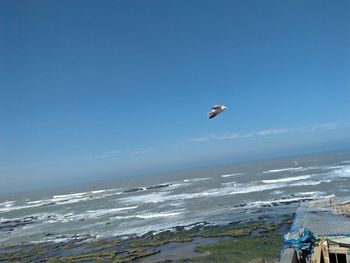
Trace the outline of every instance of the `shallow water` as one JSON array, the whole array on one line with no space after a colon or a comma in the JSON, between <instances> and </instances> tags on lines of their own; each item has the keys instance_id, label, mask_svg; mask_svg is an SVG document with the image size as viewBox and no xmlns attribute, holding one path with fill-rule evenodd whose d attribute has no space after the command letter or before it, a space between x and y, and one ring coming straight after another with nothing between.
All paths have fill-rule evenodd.
<instances>
[{"instance_id":1,"label":"shallow water","mask_svg":"<svg viewBox=\"0 0 350 263\"><path fill-rule=\"evenodd\" d=\"M206 254L196 251L196 247L200 245L204 245L215 244L215 243L231 239L233 238L228 237L220 237L210 238L196 237L190 242L173 242L157 247L160 251L160 253L140 259L140 261L134 261L139 262L148 263L157 262L167 260L171 260L175 261L178 260L182 260L185 258L190 258L202 256Z\"/></svg>"}]
</instances>

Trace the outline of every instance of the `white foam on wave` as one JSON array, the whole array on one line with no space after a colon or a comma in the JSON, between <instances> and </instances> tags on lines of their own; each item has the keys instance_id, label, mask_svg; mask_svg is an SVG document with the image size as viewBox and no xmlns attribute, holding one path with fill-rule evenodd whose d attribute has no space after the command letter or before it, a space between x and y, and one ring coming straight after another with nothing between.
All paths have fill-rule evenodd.
<instances>
[{"instance_id":1,"label":"white foam on wave","mask_svg":"<svg viewBox=\"0 0 350 263\"><path fill-rule=\"evenodd\" d=\"M108 188L110 189L105 189L93 190L89 192L86 193L91 194L99 194L104 193L119 194L123 192L120 192L124 189L122 188Z\"/></svg>"},{"instance_id":2,"label":"white foam on wave","mask_svg":"<svg viewBox=\"0 0 350 263\"><path fill-rule=\"evenodd\" d=\"M7 222L12 222L19 223L17 222L24 223L28 223L23 225L21 224L15 228L19 227L22 228L28 228L28 226L32 226L36 224L33 223L37 223L42 222L52 216L55 216L49 213L33 213L35 214L31 214L25 215L21 217L7 218L3 217L0 219L0 223Z\"/></svg>"},{"instance_id":3,"label":"white foam on wave","mask_svg":"<svg viewBox=\"0 0 350 263\"><path fill-rule=\"evenodd\" d=\"M66 204L70 204L77 203L82 201L86 201L91 199L93 198L87 197L81 197L83 198L78 198L67 200L62 200L57 202L57 201L54 203L61 205Z\"/></svg>"},{"instance_id":4,"label":"white foam on wave","mask_svg":"<svg viewBox=\"0 0 350 263\"><path fill-rule=\"evenodd\" d=\"M267 184L259 185L256 181L248 184L239 184L229 185L221 188L217 188L209 189L205 191L192 193L170 194L169 192L154 192L149 194L134 196L125 197L118 199L119 202L132 204L147 203L157 203L171 201L175 201L191 199L202 198L223 196L227 195L244 194L274 189L286 186L282 184Z\"/></svg>"},{"instance_id":5,"label":"white foam on wave","mask_svg":"<svg viewBox=\"0 0 350 263\"><path fill-rule=\"evenodd\" d=\"M63 195L54 195L51 200L54 201L58 201L74 198L80 198L87 195L89 193L87 192L83 192L79 193L75 193Z\"/></svg>"},{"instance_id":6,"label":"white foam on wave","mask_svg":"<svg viewBox=\"0 0 350 263\"><path fill-rule=\"evenodd\" d=\"M303 170L305 168L301 167L291 167L291 168L275 169L270 170L261 172L264 174L273 173L275 173L288 171L290 172Z\"/></svg>"},{"instance_id":7,"label":"white foam on wave","mask_svg":"<svg viewBox=\"0 0 350 263\"><path fill-rule=\"evenodd\" d=\"M129 238L125 235L135 235L135 234L139 236L143 235L147 233L151 233L154 235L158 233L160 233L164 231L176 231L176 227L179 226L187 226L194 223L193 222L193 221L188 219L187 218L180 215L174 215L176 218L176 220L153 220L153 222L144 224L140 225L141 224L134 224L133 227L128 227L122 228L116 233L112 234L112 236L119 236L117 237L122 238L124 237L126 239ZM104 237L108 236L108 234L104 233ZM171 217L168 219L172 219ZM161 219L163 218L158 218Z\"/></svg>"},{"instance_id":8,"label":"white foam on wave","mask_svg":"<svg viewBox=\"0 0 350 263\"><path fill-rule=\"evenodd\" d=\"M317 191L313 191L311 192L303 192L297 193L292 196L285 198L275 199L263 201L253 201L248 203L247 206L249 208L255 208L268 205L272 205L279 204L295 202L306 200L314 200L322 198L331 198L335 196L333 195L325 195L325 192Z\"/></svg>"},{"instance_id":9,"label":"white foam on wave","mask_svg":"<svg viewBox=\"0 0 350 263\"><path fill-rule=\"evenodd\" d=\"M182 180L185 182L197 182L209 180L212 180L212 178L206 177L202 178L198 178L186 179Z\"/></svg>"},{"instance_id":10,"label":"white foam on wave","mask_svg":"<svg viewBox=\"0 0 350 263\"><path fill-rule=\"evenodd\" d=\"M290 186L307 186L318 185L322 183L328 183L339 180L343 180L349 178L350 178L350 165L340 165L338 166L325 166L321 169L323 170L327 170L327 172L325 173L313 174L311 175L314 180L306 180L299 182L292 183Z\"/></svg>"},{"instance_id":11,"label":"white foam on wave","mask_svg":"<svg viewBox=\"0 0 350 263\"><path fill-rule=\"evenodd\" d=\"M14 207L15 201L6 201L1 203L0 204L0 213L8 212L14 210Z\"/></svg>"},{"instance_id":12,"label":"white foam on wave","mask_svg":"<svg viewBox=\"0 0 350 263\"><path fill-rule=\"evenodd\" d=\"M77 196L72 196L71 198L67 197L55 196L54 197L50 199L46 199L33 201L27 201L28 206L24 206L21 208L18 209L37 207L38 206L43 206L51 204L61 205L66 204L70 204L88 200L93 198L93 197L76 195Z\"/></svg>"},{"instance_id":13,"label":"white foam on wave","mask_svg":"<svg viewBox=\"0 0 350 263\"><path fill-rule=\"evenodd\" d=\"M34 244L39 244L48 242L59 243L66 243L70 241L78 241L89 242L96 239L95 238L86 234L73 234L75 235L63 234L65 235L60 235L46 238L41 240L32 241L29 243Z\"/></svg>"},{"instance_id":14,"label":"white foam on wave","mask_svg":"<svg viewBox=\"0 0 350 263\"><path fill-rule=\"evenodd\" d=\"M111 219L129 219L134 218L143 219L147 219L160 218L177 216L182 214L185 212L182 210L178 211L170 211L166 212L150 213L137 214L133 215L121 216L116 216Z\"/></svg>"},{"instance_id":15,"label":"white foam on wave","mask_svg":"<svg viewBox=\"0 0 350 263\"><path fill-rule=\"evenodd\" d=\"M296 196L313 196L317 197L321 196L325 194L325 192L319 191L310 191L306 192L300 192L293 194Z\"/></svg>"},{"instance_id":16,"label":"white foam on wave","mask_svg":"<svg viewBox=\"0 0 350 263\"><path fill-rule=\"evenodd\" d=\"M0 213L5 213L23 209L28 209L42 206L53 205L59 205L72 204L84 201L91 200L106 198L106 197L111 196L122 194L122 192L117 191L121 189L107 189L105 190L101 190L86 192L76 193L61 195L55 195L51 198L38 200L32 200L26 199L26 205L21 205L15 206L15 201L7 201L0 204Z\"/></svg>"},{"instance_id":17,"label":"white foam on wave","mask_svg":"<svg viewBox=\"0 0 350 263\"><path fill-rule=\"evenodd\" d=\"M242 187L244 186L236 185L235 188L229 194L235 195L236 194L243 194L255 192L259 192L263 191L270 190L283 187L283 185L281 184L273 184L257 185L251 184L253 185Z\"/></svg>"},{"instance_id":18,"label":"white foam on wave","mask_svg":"<svg viewBox=\"0 0 350 263\"><path fill-rule=\"evenodd\" d=\"M112 208L108 209L88 210L81 213L76 214L72 212L67 213L63 214L57 213L38 213L26 215L22 217L14 218L1 218L0 223L6 221L22 221L27 219L25 218L30 218L33 222L38 223L64 223L77 221L82 220L90 219L94 219L105 216L113 216L116 214L121 213L128 210L132 210L138 208L138 206L127 206L129 207Z\"/></svg>"},{"instance_id":19,"label":"white foam on wave","mask_svg":"<svg viewBox=\"0 0 350 263\"><path fill-rule=\"evenodd\" d=\"M77 203L83 201L100 199L105 198L110 196L119 195L123 193L119 191L121 189L106 189L104 190L97 190L86 192L75 193L62 195L55 195L51 198L38 200L33 200L33 201L26 199L26 205L16 206L7 207L3 208L0 205L0 212L6 212L23 209L32 208L49 205L60 205ZM15 201L10 201L13 202Z\"/></svg>"},{"instance_id":20,"label":"white foam on wave","mask_svg":"<svg viewBox=\"0 0 350 263\"><path fill-rule=\"evenodd\" d=\"M226 174L220 176L223 178L232 177L233 176L242 175L242 173L235 173L231 174Z\"/></svg>"},{"instance_id":21,"label":"white foam on wave","mask_svg":"<svg viewBox=\"0 0 350 263\"><path fill-rule=\"evenodd\" d=\"M292 183L288 186L307 186L318 185L322 183L329 183L340 178L350 178L350 165L337 165L335 166L324 165L320 166L312 166L304 168L297 167L298 171L303 171L320 169L328 172L310 174L308 175L304 175L292 177L283 178L275 179L270 179L262 180L263 183L278 183L285 182L302 181L300 182ZM315 180L305 180L311 178L311 177ZM279 170L269 170L272 171L281 171ZM290 168L285 168L288 169Z\"/></svg>"},{"instance_id":22,"label":"white foam on wave","mask_svg":"<svg viewBox=\"0 0 350 263\"><path fill-rule=\"evenodd\" d=\"M167 192L152 192L152 193L141 195L125 197L117 199L119 201L123 203L156 203L163 202L167 194Z\"/></svg>"},{"instance_id":23,"label":"white foam on wave","mask_svg":"<svg viewBox=\"0 0 350 263\"><path fill-rule=\"evenodd\" d=\"M131 210L138 208L138 206L131 206L127 207L115 208L107 209L89 210L85 213L76 215L79 216L86 216L89 218L95 218L108 215L112 215L118 213L122 211Z\"/></svg>"},{"instance_id":24,"label":"white foam on wave","mask_svg":"<svg viewBox=\"0 0 350 263\"><path fill-rule=\"evenodd\" d=\"M14 206L14 204L17 202L13 201L4 201L6 202L1 202L0 205L0 207L5 207L6 208Z\"/></svg>"},{"instance_id":25,"label":"white foam on wave","mask_svg":"<svg viewBox=\"0 0 350 263\"><path fill-rule=\"evenodd\" d=\"M94 194L100 193L103 193L107 191L108 190L95 190L93 191L90 192Z\"/></svg>"},{"instance_id":26,"label":"white foam on wave","mask_svg":"<svg viewBox=\"0 0 350 263\"><path fill-rule=\"evenodd\" d=\"M310 166L304 167L288 168L276 170L271 170L263 172L263 174L275 173L280 172L286 171L293 172L300 172L316 170L321 169L328 169L328 166L323 165L320 165L316 166ZM268 172L271 171L273 172Z\"/></svg>"},{"instance_id":27,"label":"white foam on wave","mask_svg":"<svg viewBox=\"0 0 350 263\"><path fill-rule=\"evenodd\" d=\"M124 211L131 210L138 208L138 206L130 206L128 207L112 208L108 209L88 210L81 213L75 214L76 213L58 214L51 214L47 219L45 222L50 223L55 223L59 222L63 223L77 221L91 219L95 219L106 216L113 216L120 213Z\"/></svg>"},{"instance_id":28,"label":"white foam on wave","mask_svg":"<svg viewBox=\"0 0 350 263\"><path fill-rule=\"evenodd\" d=\"M302 200L302 198L300 197L293 197L295 198L277 199L265 201L257 201L249 202L246 207L249 208L257 208L263 206L267 206L277 204L285 203L294 202Z\"/></svg>"},{"instance_id":29,"label":"white foam on wave","mask_svg":"<svg viewBox=\"0 0 350 263\"><path fill-rule=\"evenodd\" d=\"M224 193L222 189L209 189L209 190L201 192L193 193L185 193L177 194L173 195L166 192L160 192L148 194L144 195L121 198L117 201L119 201L123 203L157 203L171 201L177 201L182 200L199 198L203 197L218 196L227 194L227 190Z\"/></svg>"},{"instance_id":30,"label":"white foam on wave","mask_svg":"<svg viewBox=\"0 0 350 263\"><path fill-rule=\"evenodd\" d=\"M42 205L43 204L39 203L37 204L27 205L13 206L3 207L1 208L0 206L0 213L4 213L11 212L17 210L31 208L38 207Z\"/></svg>"},{"instance_id":31,"label":"white foam on wave","mask_svg":"<svg viewBox=\"0 0 350 263\"><path fill-rule=\"evenodd\" d=\"M157 218L162 217L169 217L176 216L184 213L182 212L163 212L161 213L151 213L140 215L135 215L135 217L143 219Z\"/></svg>"},{"instance_id":32,"label":"white foam on wave","mask_svg":"<svg viewBox=\"0 0 350 263\"><path fill-rule=\"evenodd\" d=\"M263 183L270 184L278 183L283 182L287 182L294 181L303 180L307 179L311 177L310 175L302 175L304 176L299 176L283 178L275 179L262 180Z\"/></svg>"},{"instance_id":33,"label":"white foam on wave","mask_svg":"<svg viewBox=\"0 0 350 263\"><path fill-rule=\"evenodd\" d=\"M346 177L344 178L350 177L350 165L342 165L344 166L331 167L332 171L332 172L331 176L334 177L340 178L339 177L343 178Z\"/></svg>"},{"instance_id":34,"label":"white foam on wave","mask_svg":"<svg viewBox=\"0 0 350 263\"><path fill-rule=\"evenodd\" d=\"M322 183L329 183L333 181L329 179L327 180L308 180L300 182L298 182L290 184L290 186L311 186L318 185Z\"/></svg>"}]
</instances>

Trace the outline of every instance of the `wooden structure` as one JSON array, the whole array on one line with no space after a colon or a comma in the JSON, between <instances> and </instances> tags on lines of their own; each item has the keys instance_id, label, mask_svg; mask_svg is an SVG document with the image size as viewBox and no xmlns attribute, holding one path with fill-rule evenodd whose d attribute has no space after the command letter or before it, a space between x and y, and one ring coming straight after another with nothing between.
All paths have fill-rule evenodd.
<instances>
[{"instance_id":1,"label":"wooden structure","mask_svg":"<svg viewBox=\"0 0 350 263\"><path fill-rule=\"evenodd\" d=\"M350 263L350 198L342 199L329 198L327 199L313 201L302 203L296 212L296 216L290 231L285 237L289 240L288 244L296 244L294 248L284 248L281 254L281 263ZM301 240L298 248L298 238L301 238L300 233L301 229L308 229L314 234L314 241L310 244L312 247L310 254L305 256L303 249L305 249Z\"/></svg>"}]
</instances>

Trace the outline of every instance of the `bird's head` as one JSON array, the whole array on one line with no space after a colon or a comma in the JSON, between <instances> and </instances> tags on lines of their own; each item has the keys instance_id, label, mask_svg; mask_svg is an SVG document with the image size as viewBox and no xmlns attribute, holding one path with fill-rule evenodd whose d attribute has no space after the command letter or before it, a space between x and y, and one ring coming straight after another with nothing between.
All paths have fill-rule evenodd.
<instances>
[{"instance_id":1,"label":"bird's head","mask_svg":"<svg viewBox=\"0 0 350 263\"><path fill-rule=\"evenodd\" d=\"M225 106L223 105L221 106L222 110L229 109Z\"/></svg>"}]
</instances>

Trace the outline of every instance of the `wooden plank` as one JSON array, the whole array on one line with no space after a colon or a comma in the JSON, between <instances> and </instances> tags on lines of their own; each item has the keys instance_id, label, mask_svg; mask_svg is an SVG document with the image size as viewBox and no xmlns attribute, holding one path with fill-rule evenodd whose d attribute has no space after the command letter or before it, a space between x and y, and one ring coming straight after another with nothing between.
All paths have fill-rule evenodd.
<instances>
[{"instance_id":1,"label":"wooden plank","mask_svg":"<svg viewBox=\"0 0 350 263\"><path fill-rule=\"evenodd\" d=\"M329 254L328 247L328 243L329 242L326 241L322 242L322 254L324 261L324 263L330 263Z\"/></svg>"},{"instance_id":2,"label":"wooden plank","mask_svg":"<svg viewBox=\"0 0 350 263\"><path fill-rule=\"evenodd\" d=\"M322 251L321 246L318 245L314 247L313 253L311 258L311 262L309 263L320 263L321 261L321 253Z\"/></svg>"}]
</instances>

